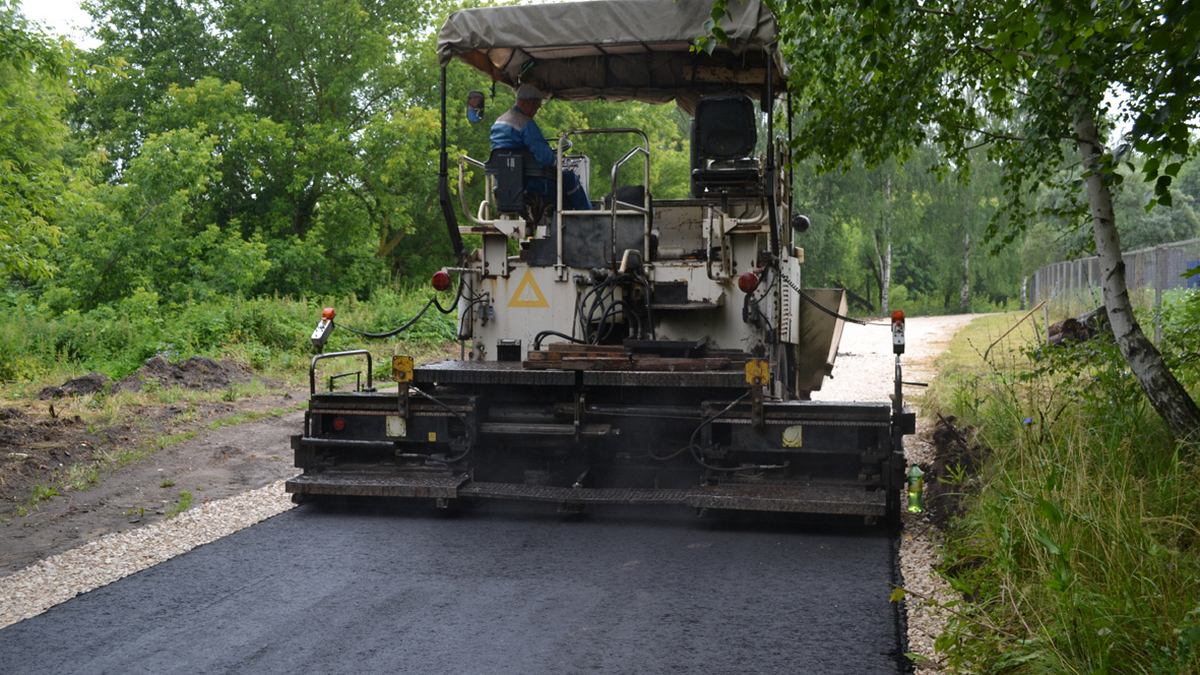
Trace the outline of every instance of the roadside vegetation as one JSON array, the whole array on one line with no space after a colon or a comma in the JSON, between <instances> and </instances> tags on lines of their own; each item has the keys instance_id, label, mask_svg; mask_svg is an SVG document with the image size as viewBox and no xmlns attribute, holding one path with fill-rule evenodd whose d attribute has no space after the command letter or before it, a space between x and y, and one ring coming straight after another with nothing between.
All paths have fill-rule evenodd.
<instances>
[{"instance_id":1,"label":"roadside vegetation","mask_svg":"<svg viewBox=\"0 0 1200 675\"><path fill-rule=\"evenodd\" d=\"M1200 672L1200 454L1175 442L1130 373L1111 336L1053 348L1027 337L1004 340L984 363L982 351L1022 314L981 318L959 334L939 363L940 375L924 400L923 409L957 416L959 425L973 429L974 439L989 450L979 476L960 474L954 488L965 497L967 511L948 525L942 573L960 597L951 607L950 626L937 642L940 659L958 672L1190 674ZM1200 384L1200 294L1179 295L1164 309L1161 351L1185 385L1194 393ZM1153 325L1154 317L1145 315L1143 325Z\"/></svg>"},{"instance_id":2,"label":"roadside vegetation","mask_svg":"<svg viewBox=\"0 0 1200 675\"><path fill-rule=\"evenodd\" d=\"M136 370L148 359L160 354L171 362L196 355L247 364L265 376L293 383L305 378L313 349L308 338L326 306L338 311L336 322L360 329L378 331L394 327L419 311L433 291L427 288L403 289L383 284L363 300L354 295L296 300L271 296L246 299L237 297L169 304L161 303L153 294L142 292L87 312L54 313L36 304L33 295L8 296L7 320L0 327L0 380L16 385L15 394L32 394L40 384L64 382L67 378L95 370L117 380ZM455 317L431 310L403 336L413 350L427 352L438 345L455 340ZM335 330L326 351L363 347L364 341L346 330Z\"/></svg>"}]
</instances>

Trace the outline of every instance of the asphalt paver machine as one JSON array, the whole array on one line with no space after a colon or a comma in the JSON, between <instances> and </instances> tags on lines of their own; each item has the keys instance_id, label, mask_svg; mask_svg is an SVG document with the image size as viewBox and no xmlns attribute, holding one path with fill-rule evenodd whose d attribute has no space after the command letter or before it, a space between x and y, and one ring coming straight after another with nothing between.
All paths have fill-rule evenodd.
<instances>
[{"instance_id":1,"label":"asphalt paver machine","mask_svg":"<svg viewBox=\"0 0 1200 675\"><path fill-rule=\"evenodd\" d=\"M792 112L774 18L761 0L732 3L722 25L729 38L710 52L691 48L711 10L709 3L666 0L624 0L465 9L451 14L438 36L442 89L441 207L458 259L433 277L434 288L456 294L461 358L417 367L403 355L392 360L396 391L374 388L369 351L317 355L310 371L312 394L302 434L292 437L296 464L304 472L286 483L297 500L329 494L436 500L439 505L484 499L542 500L572 513L593 504L682 505L690 508L838 514L898 520L904 475L903 436L913 432L914 416L903 404L900 389L903 316L892 317L897 377L891 402L816 402L808 399L831 372L846 315L845 291L802 287L803 250L795 242L810 223L794 211L786 128L775 115L777 106ZM674 103L691 116L690 198L657 200L648 188L655 149L637 128L568 130L552 141L558 166L546 172L522 152L493 152L489 159L459 158L457 195L452 194L446 139L446 65L455 58L510 88L528 82L556 100ZM367 381L351 391L318 391L315 372L319 359L351 355L367 360ZM630 148L613 167L589 167L589 158L571 152L572 141L589 134L616 135ZM564 206L562 170L574 170L593 193L610 193L585 212ZM465 172L483 171L486 197L478 204L468 204ZM617 185L620 167L641 169L642 185ZM530 175L549 180L549 197L524 189ZM335 318L329 310L312 338L322 346ZM479 235L482 245L466 251L463 234Z\"/></svg>"}]
</instances>

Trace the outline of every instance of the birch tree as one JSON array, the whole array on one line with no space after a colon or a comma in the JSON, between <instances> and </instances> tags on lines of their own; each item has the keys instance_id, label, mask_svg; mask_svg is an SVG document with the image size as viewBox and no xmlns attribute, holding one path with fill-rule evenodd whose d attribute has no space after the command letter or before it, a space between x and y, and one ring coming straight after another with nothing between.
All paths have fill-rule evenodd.
<instances>
[{"instance_id":1,"label":"birch tree","mask_svg":"<svg viewBox=\"0 0 1200 675\"><path fill-rule=\"evenodd\" d=\"M891 156L902 160L925 141L937 144L949 166L967 169L972 149L986 145L988 159L1001 164L1006 213L1010 216L1029 212L1027 196L1043 185L1076 185L1062 214L1090 225L1101 264L1103 295L1121 352L1152 404L1178 438L1195 442L1200 434L1200 408L1174 376L1135 319L1127 290L1118 225L1114 216L1111 188L1123 180L1118 168L1132 149L1147 156L1139 177L1154 185L1154 203L1170 204L1172 182L1185 158L1194 154L1193 123L1200 111L1200 14L1189 0L873 0L782 0L772 3L783 32L781 40L793 66L792 86L805 112L794 138L798 156L818 156L826 168L840 167L856 151L869 162L880 163ZM1113 137L1113 93L1121 96L1132 132L1123 138ZM1020 233L1018 228L1000 229L998 217L989 228L989 237L1010 244Z\"/></svg>"}]
</instances>

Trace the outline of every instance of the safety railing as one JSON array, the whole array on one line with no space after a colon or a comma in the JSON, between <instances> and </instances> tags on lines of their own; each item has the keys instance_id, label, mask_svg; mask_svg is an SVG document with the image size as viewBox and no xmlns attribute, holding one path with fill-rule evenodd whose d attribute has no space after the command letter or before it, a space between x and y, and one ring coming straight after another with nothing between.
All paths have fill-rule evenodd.
<instances>
[{"instance_id":1,"label":"safety railing","mask_svg":"<svg viewBox=\"0 0 1200 675\"><path fill-rule=\"evenodd\" d=\"M557 207L555 219L555 226L557 234L557 254L556 267L561 270L563 263L563 216L575 214L604 215L611 215L612 264L616 267L618 259L616 249L617 215L641 215L643 219L643 260L650 261L650 157L648 137L643 131L633 128L614 128L607 129L569 130L560 135L557 150ZM563 158L568 138L575 135L622 134L636 134L642 138L642 146L636 146L627 153L612 167L612 204L610 209L582 211L563 211ZM644 160L643 173L643 204L639 206L616 201L617 176L619 168L639 153L643 155ZM625 208L619 210L618 205Z\"/></svg>"},{"instance_id":2,"label":"safety railing","mask_svg":"<svg viewBox=\"0 0 1200 675\"><path fill-rule=\"evenodd\" d=\"M334 352L315 355L310 364L310 395L315 394L316 390L315 368L318 361L325 359L350 356L365 356L367 361L366 379L367 383L366 391L374 391L373 382L372 356L368 350L352 350L341 352ZM361 371L354 372L344 373L330 377L330 390L332 390L333 380L356 375L356 391L362 391L358 375Z\"/></svg>"}]
</instances>

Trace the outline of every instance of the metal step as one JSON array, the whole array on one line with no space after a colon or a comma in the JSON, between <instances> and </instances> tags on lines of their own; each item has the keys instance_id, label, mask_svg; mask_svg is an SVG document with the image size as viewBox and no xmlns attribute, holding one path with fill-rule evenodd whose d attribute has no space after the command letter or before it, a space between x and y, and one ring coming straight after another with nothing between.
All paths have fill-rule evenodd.
<instances>
[{"instance_id":1,"label":"metal step","mask_svg":"<svg viewBox=\"0 0 1200 675\"><path fill-rule=\"evenodd\" d=\"M406 473L402 474L323 472L301 475L286 482L286 490L290 493L321 495L348 495L453 499L460 497L580 504L675 505L703 508L752 511L879 516L886 516L886 491L868 491L857 485L819 484L785 485L732 485L698 486L682 489L606 488L580 488L502 483L470 482L467 474L432 473L428 474Z\"/></svg>"},{"instance_id":2,"label":"metal step","mask_svg":"<svg viewBox=\"0 0 1200 675\"><path fill-rule=\"evenodd\" d=\"M439 498L455 498L459 487L469 479L468 474L430 473L412 473L398 474L343 472L321 472L301 475L288 480L285 485L286 492L295 494L396 497Z\"/></svg>"},{"instance_id":3,"label":"metal step","mask_svg":"<svg viewBox=\"0 0 1200 675\"><path fill-rule=\"evenodd\" d=\"M479 428L479 433L484 434L509 435L543 435L572 436L577 432L574 424L533 424L511 423L480 423ZM612 432L612 426L608 424L587 424L581 426L578 431L582 436L606 436Z\"/></svg>"},{"instance_id":4,"label":"metal step","mask_svg":"<svg viewBox=\"0 0 1200 675\"><path fill-rule=\"evenodd\" d=\"M684 504L687 490L620 488L578 488L499 483L471 483L458 489L459 495L485 498L549 502L598 503L636 505L661 505Z\"/></svg>"}]
</instances>

